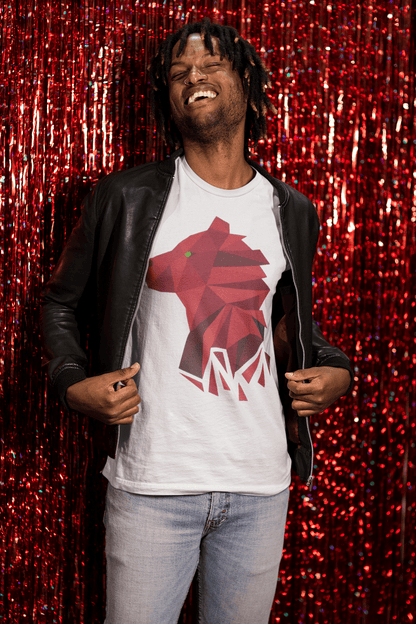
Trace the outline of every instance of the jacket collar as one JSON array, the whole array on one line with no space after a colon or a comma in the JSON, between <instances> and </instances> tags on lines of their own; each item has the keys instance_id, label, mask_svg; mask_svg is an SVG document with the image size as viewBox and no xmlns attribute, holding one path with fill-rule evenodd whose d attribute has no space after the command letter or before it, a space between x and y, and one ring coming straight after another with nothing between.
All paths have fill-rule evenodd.
<instances>
[{"instance_id":1,"label":"jacket collar","mask_svg":"<svg viewBox=\"0 0 416 624\"><path fill-rule=\"evenodd\" d=\"M179 157L183 154L183 148L180 148L174 152L167 158L163 160L158 162L158 168L160 172L164 175L172 176L175 174L176 160Z\"/></svg>"}]
</instances>

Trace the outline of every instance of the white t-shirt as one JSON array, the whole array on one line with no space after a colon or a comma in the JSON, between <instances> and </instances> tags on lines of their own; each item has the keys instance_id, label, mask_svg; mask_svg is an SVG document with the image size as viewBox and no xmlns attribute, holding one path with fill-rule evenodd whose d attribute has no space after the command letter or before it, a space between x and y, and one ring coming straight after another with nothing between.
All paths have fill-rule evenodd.
<instances>
[{"instance_id":1,"label":"white t-shirt","mask_svg":"<svg viewBox=\"0 0 416 624\"><path fill-rule=\"evenodd\" d=\"M120 425L116 458L107 460L103 473L115 488L150 495L175 495L222 491L251 495L274 495L290 484L290 462L274 357L271 321L272 298L286 263L273 210L273 186L259 173L246 185L238 189L226 190L211 186L196 175L183 157L178 159L176 173L166 207L153 243L146 280L131 331L131 340L138 340L141 369L138 375L138 386L142 402L132 425ZM130 366L130 349L126 350L123 366Z\"/></svg>"}]
</instances>

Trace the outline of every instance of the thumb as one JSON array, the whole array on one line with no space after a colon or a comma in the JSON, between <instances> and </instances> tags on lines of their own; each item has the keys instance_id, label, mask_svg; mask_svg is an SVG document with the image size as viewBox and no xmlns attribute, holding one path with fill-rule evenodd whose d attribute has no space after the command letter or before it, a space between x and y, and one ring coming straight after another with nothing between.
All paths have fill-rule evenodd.
<instances>
[{"instance_id":1,"label":"thumb","mask_svg":"<svg viewBox=\"0 0 416 624\"><path fill-rule=\"evenodd\" d=\"M297 370L293 372L287 372L285 373L285 377L289 380L296 381L300 382L315 377L315 376L312 369L305 369L301 370Z\"/></svg>"},{"instance_id":2,"label":"thumb","mask_svg":"<svg viewBox=\"0 0 416 624\"><path fill-rule=\"evenodd\" d=\"M126 382L136 374L140 370L140 365L136 362L129 367L121 369L112 373L110 373L111 377L111 384L114 384L118 382Z\"/></svg>"}]
</instances>

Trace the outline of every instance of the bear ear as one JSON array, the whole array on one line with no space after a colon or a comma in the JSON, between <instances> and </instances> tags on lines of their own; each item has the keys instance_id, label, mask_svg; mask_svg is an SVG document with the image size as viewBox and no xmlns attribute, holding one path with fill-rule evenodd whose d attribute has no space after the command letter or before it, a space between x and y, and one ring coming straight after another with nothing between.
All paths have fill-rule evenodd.
<instances>
[{"instance_id":1,"label":"bear ear","mask_svg":"<svg viewBox=\"0 0 416 624\"><path fill-rule=\"evenodd\" d=\"M209 228L210 229L214 229L222 232L229 233L230 229L230 228L229 224L218 217L216 217L213 221Z\"/></svg>"}]
</instances>

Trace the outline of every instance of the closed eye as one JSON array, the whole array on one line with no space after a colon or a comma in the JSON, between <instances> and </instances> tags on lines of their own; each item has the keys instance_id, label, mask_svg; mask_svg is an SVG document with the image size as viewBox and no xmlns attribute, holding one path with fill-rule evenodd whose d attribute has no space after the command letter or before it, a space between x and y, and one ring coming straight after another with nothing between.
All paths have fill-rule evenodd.
<instances>
[{"instance_id":1,"label":"closed eye","mask_svg":"<svg viewBox=\"0 0 416 624\"><path fill-rule=\"evenodd\" d=\"M171 76L171 80L175 80L180 78L184 76L186 72L182 72L175 74Z\"/></svg>"}]
</instances>

